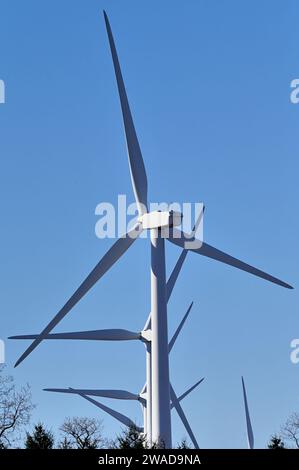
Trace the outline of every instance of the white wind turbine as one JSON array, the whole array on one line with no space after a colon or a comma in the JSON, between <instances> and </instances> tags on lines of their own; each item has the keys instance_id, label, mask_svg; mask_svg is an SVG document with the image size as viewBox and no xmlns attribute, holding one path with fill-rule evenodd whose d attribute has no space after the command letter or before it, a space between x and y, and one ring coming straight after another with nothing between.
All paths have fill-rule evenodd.
<instances>
[{"instance_id":1,"label":"white wind turbine","mask_svg":"<svg viewBox=\"0 0 299 470\"><path fill-rule=\"evenodd\" d=\"M147 357L146 364L146 376L149 381L150 374L148 356L150 353L151 331L148 327L140 332L136 332L120 329L109 329L61 333L51 334L47 335L46 340L87 340L110 341L139 340L145 344ZM123 390L97 390L75 389L71 388L65 389L44 389L47 391L66 393L74 393L86 395L90 395L125 400L138 400L142 408L144 419L144 424L143 431L146 435L148 444L151 445L151 421L149 420L150 396L146 382L144 386L139 394L133 393ZM171 408L175 408L195 448L199 448L197 441L179 402L184 398L200 384L204 380L203 378L178 398L172 388L171 391ZM169 343L169 353L170 353L190 313L194 302L192 302L188 308ZM37 333L29 335L24 335L14 336L9 339L34 339L38 337ZM179 272L176 268L181 267L182 256L180 256L171 276L169 281L173 279L173 276ZM174 285L169 282L167 286ZM149 319L146 326L150 325ZM130 418L126 418L130 422Z\"/></svg>"},{"instance_id":2,"label":"white wind turbine","mask_svg":"<svg viewBox=\"0 0 299 470\"><path fill-rule=\"evenodd\" d=\"M242 384L243 396L245 413L246 423L247 438L248 444L248 448L250 449L254 449L254 436L251 422L248 404L247 397L246 389L243 376L241 377L242 381Z\"/></svg>"},{"instance_id":3,"label":"white wind turbine","mask_svg":"<svg viewBox=\"0 0 299 470\"><path fill-rule=\"evenodd\" d=\"M151 437L152 433L151 422L152 411L151 400L151 378L152 374L151 367L151 313L149 313L147 320L142 331L138 332L134 332L123 329L107 329L87 331L49 334L43 339L47 340L56 339L79 340L116 341L123 341L138 340L144 343L146 350L146 382L140 393L141 397L146 398L146 401L140 401L143 408L146 433L149 446L152 442ZM166 286L166 298L168 303L188 253L188 250L183 249L180 254L174 267L168 279ZM176 409L182 420L191 440L196 449L198 445L193 433L187 420L179 406ZM170 352L192 308L193 302L192 302L171 340L169 344L169 352ZM12 336L9 339L27 340L39 338L38 334ZM199 215L193 229L194 234L202 220L204 208Z\"/></svg>"},{"instance_id":4,"label":"white wind turbine","mask_svg":"<svg viewBox=\"0 0 299 470\"><path fill-rule=\"evenodd\" d=\"M131 113L111 29L106 13L104 12L105 21L111 50L123 117L128 153L129 164L133 189L139 214L138 222L134 228L116 241L62 308L20 357L15 365L20 364L47 336L64 317L129 248L144 230L150 230L151 246L151 323L152 337L151 346L152 426L152 440L156 442L163 441L165 448L171 448L170 386L169 379L168 342L165 255L165 238L176 245L247 272L271 282L287 288L292 288L290 285L205 243L196 243L195 236L191 238L174 227L181 224L181 216L173 211L155 212L148 212L147 179L145 168Z\"/></svg>"},{"instance_id":5,"label":"white wind turbine","mask_svg":"<svg viewBox=\"0 0 299 470\"><path fill-rule=\"evenodd\" d=\"M70 388L54 388L44 389L45 391L78 395L84 398L129 428L133 426L140 432L142 432L147 438L146 423L146 414L143 413L144 423L143 427L141 428L134 423L130 418L123 414L90 397L94 396L122 400L135 400L140 402L143 409L146 405L146 400L141 394L136 394L123 390L109 390L87 389L76 389L68 387ZM177 398L173 390L172 399L169 406L171 410L175 408L192 442L195 449L199 449L199 446L193 432L182 408L180 402L185 398L203 382L204 378L202 378ZM147 440L147 442L151 448L152 443Z\"/></svg>"},{"instance_id":6,"label":"white wind turbine","mask_svg":"<svg viewBox=\"0 0 299 470\"><path fill-rule=\"evenodd\" d=\"M43 389L46 391L74 394L78 395L90 402L103 411L111 416L115 419L129 428L134 427L140 432L145 432L145 416L144 417L144 426L142 429L134 423L130 418L123 414L105 405L97 400L95 400L85 393L87 392L91 392L91 396L99 396L101 391L97 390L83 390L77 389L70 388L66 389ZM204 377L187 390L174 401L177 403L171 402L170 406L171 410L175 407L177 411L181 407L177 405L192 392L204 379ZM185 427L196 449L199 448L193 433L189 433L188 429L189 424ZM117 391L118 390L113 390L111 395L107 396L109 391L105 390L104 393L106 392L105 397L108 398L120 398L115 396ZM183 424L185 424L184 422L186 418L183 420Z\"/></svg>"}]
</instances>

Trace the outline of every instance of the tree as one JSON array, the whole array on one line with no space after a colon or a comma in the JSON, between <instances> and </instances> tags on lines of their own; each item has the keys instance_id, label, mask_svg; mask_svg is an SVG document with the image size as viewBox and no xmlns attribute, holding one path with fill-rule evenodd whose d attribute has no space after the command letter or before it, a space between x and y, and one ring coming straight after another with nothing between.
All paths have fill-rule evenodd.
<instances>
[{"instance_id":1,"label":"tree","mask_svg":"<svg viewBox=\"0 0 299 470\"><path fill-rule=\"evenodd\" d=\"M73 449L71 440L66 437L65 437L59 442L58 447L60 449Z\"/></svg>"},{"instance_id":2,"label":"tree","mask_svg":"<svg viewBox=\"0 0 299 470\"><path fill-rule=\"evenodd\" d=\"M25 443L25 448L28 449L52 449L54 444L54 438L53 433L45 428L42 423L38 423L38 424L34 426L34 430L32 434L27 433L27 437Z\"/></svg>"},{"instance_id":3,"label":"tree","mask_svg":"<svg viewBox=\"0 0 299 470\"><path fill-rule=\"evenodd\" d=\"M138 431L136 426L132 426L127 429L123 430L121 434L117 437L115 442L114 443L113 447L119 449L143 449L147 447L145 435L141 433Z\"/></svg>"},{"instance_id":4,"label":"tree","mask_svg":"<svg viewBox=\"0 0 299 470\"><path fill-rule=\"evenodd\" d=\"M16 432L20 431L24 425L28 424L34 405L32 404L31 391L28 384L18 389L16 387L12 376L4 375L4 367L3 364L0 368L0 446L3 448L11 446L13 440L14 440Z\"/></svg>"},{"instance_id":5,"label":"tree","mask_svg":"<svg viewBox=\"0 0 299 470\"><path fill-rule=\"evenodd\" d=\"M274 434L271 438L269 443L268 444L268 449L285 449L285 445L283 441L279 436L275 435Z\"/></svg>"},{"instance_id":6,"label":"tree","mask_svg":"<svg viewBox=\"0 0 299 470\"><path fill-rule=\"evenodd\" d=\"M180 449L191 449L190 445L188 443L186 438L183 438L181 442L179 443L177 448Z\"/></svg>"},{"instance_id":7,"label":"tree","mask_svg":"<svg viewBox=\"0 0 299 470\"><path fill-rule=\"evenodd\" d=\"M281 430L281 434L284 439L289 442L290 442L291 446L296 448L299 449L299 413L295 412L295 413L291 414L284 425L282 426Z\"/></svg>"},{"instance_id":8,"label":"tree","mask_svg":"<svg viewBox=\"0 0 299 470\"><path fill-rule=\"evenodd\" d=\"M63 438L59 445L60 448L68 448L91 449L95 449L100 448L104 446L103 430L102 421L93 418L83 417L75 417L71 418L67 417L64 422L60 428L63 434Z\"/></svg>"}]
</instances>

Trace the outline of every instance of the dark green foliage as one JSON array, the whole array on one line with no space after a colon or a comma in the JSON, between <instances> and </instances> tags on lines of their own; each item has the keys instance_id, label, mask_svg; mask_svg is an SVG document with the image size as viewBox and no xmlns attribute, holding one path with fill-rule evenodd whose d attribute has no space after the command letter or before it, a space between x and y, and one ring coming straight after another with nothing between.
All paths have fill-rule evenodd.
<instances>
[{"instance_id":1,"label":"dark green foliage","mask_svg":"<svg viewBox=\"0 0 299 470\"><path fill-rule=\"evenodd\" d=\"M28 449L52 449L54 444L54 437L51 431L45 429L42 423L38 423L38 424L34 426L34 430L32 434L27 433L27 435L25 443L25 448Z\"/></svg>"},{"instance_id":2,"label":"dark green foliage","mask_svg":"<svg viewBox=\"0 0 299 470\"><path fill-rule=\"evenodd\" d=\"M268 449L285 449L285 445L281 438L276 435L273 435L271 438L270 442L268 444Z\"/></svg>"},{"instance_id":3,"label":"dark green foliage","mask_svg":"<svg viewBox=\"0 0 299 470\"><path fill-rule=\"evenodd\" d=\"M133 426L124 431L117 437L113 447L119 449L143 449L147 447L146 444L146 439L145 435L141 433L137 430L136 426Z\"/></svg>"},{"instance_id":4,"label":"dark green foliage","mask_svg":"<svg viewBox=\"0 0 299 470\"><path fill-rule=\"evenodd\" d=\"M188 443L186 438L183 438L180 444L179 444L177 448L180 449L191 449L190 445Z\"/></svg>"}]
</instances>

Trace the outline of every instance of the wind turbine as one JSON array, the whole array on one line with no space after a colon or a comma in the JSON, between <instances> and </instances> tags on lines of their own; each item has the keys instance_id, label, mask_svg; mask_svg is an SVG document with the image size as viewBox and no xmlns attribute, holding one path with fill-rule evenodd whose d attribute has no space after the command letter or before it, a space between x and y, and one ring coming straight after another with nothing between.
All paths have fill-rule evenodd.
<instances>
[{"instance_id":1,"label":"wind turbine","mask_svg":"<svg viewBox=\"0 0 299 470\"><path fill-rule=\"evenodd\" d=\"M132 184L139 215L136 225L127 233L116 241L62 308L26 350L16 362L16 366L22 362L47 336L52 330L94 285L121 257L130 247L139 236L143 230L149 230L151 242L151 328L152 332L151 351L152 381L152 438L155 443L161 441L166 448L171 448L170 388L169 377L167 311L165 260L165 238L177 246L187 249L203 256L208 257L247 272L271 282L287 288L292 288L290 285L271 275L231 256L204 242L199 244L194 235L191 239L186 235L174 227L181 225L181 216L173 211L153 212L148 212L148 188L146 172L129 105L111 29L108 18L104 11L106 26L113 62L121 105L125 131Z\"/></svg>"},{"instance_id":2,"label":"wind turbine","mask_svg":"<svg viewBox=\"0 0 299 470\"><path fill-rule=\"evenodd\" d=\"M133 400L140 401L143 408L145 399L140 394L136 394L123 390L109 390L87 389L76 389L68 387L70 388L48 388L43 390L45 391L58 393L75 394L81 396L92 403L103 411L110 415L123 424L128 427L136 426L136 428L139 432L143 432L147 437L146 426L146 415L143 413L144 420L144 424L143 428L138 427L130 418L126 416L90 397L92 396L124 400ZM185 428L196 450L199 446L188 421L181 407L180 402L185 398L196 388L203 382L204 378L202 378L192 386L184 392L181 396L177 397L174 391L173 392L172 400L170 404L170 409L175 408L178 413ZM147 440L150 446L152 444Z\"/></svg>"},{"instance_id":3,"label":"wind turbine","mask_svg":"<svg viewBox=\"0 0 299 470\"><path fill-rule=\"evenodd\" d=\"M147 355L150 350L151 337L150 324L150 314L147 323L147 329L140 332L136 332L120 329L112 329L72 332L51 334L47 335L46 340L52 339L61 340L102 340L107 341L138 340L144 343L146 347ZM140 393L136 394L122 390L78 390L85 395L93 395L97 396L129 400L138 400L141 404L144 417L144 433L146 434L149 445L151 445L151 422L149 418L150 400L150 387L148 387L146 382ZM202 379L181 397L177 400L174 390L173 393L172 402L187 432L195 448L199 448L195 436L181 407L179 402L200 384L205 379ZM169 353L170 353L192 309L193 303L192 301L188 308L169 343ZM177 277L179 272L178 267L182 267L182 256L180 256L170 277L168 285L169 287L169 295L171 294L170 287L175 285L170 281ZM46 389L46 391L52 391L68 393L79 393L77 389ZM35 334L29 335L21 335L12 337L9 339L34 339L39 336ZM151 366L147 356L146 365L146 375L148 381L152 371L147 369Z\"/></svg>"},{"instance_id":4,"label":"wind turbine","mask_svg":"<svg viewBox=\"0 0 299 470\"><path fill-rule=\"evenodd\" d=\"M144 414L144 420L148 444L152 445L152 425L151 427L152 415L151 385L152 379L151 356L151 311L142 331L138 332L134 332L123 329L110 329L74 332L48 334L44 339L46 340L53 339L86 340L115 341L140 340L144 343L146 350L146 382L140 393L140 396L146 397L146 406L141 402ZM183 248L180 254L166 284L166 298L168 303L184 263L189 251ZM191 429L186 417L181 417L183 412L177 404L176 409L188 433L191 440L196 448L198 448L198 444ZM193 306L192 302L178 327L169 344L169 354L176 340ZM203 213L205 209L204 205L201 211L192 230L192 234L195 234L202 221ZM8 337L10 339L35 339L40 336L36 334L30 334L28 335L20 335Z\"/></svg>"},{"instance_id":5,"label":"wind turbine","mask_svg":"<svg viewBox=\"0 0 299 470\"><path fill-rule=\"evenodd\" d=\"M241 378L242 380L242 384L243 396L245 412L246 422L247 438L248 444L248 448L253 450L254 446L254 436L253 432L252 427L249 410L247 398L246 389L244 381L243 376Z\"/></svg>"}]
</instances>

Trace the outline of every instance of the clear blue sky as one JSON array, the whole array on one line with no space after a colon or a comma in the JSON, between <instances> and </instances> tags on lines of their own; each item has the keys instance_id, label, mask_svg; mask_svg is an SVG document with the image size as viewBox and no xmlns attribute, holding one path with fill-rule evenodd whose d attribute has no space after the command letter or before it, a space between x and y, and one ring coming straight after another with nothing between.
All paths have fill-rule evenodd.
<instances>
[{"instance_id":1,"label":"clear blue sky","mask_svg":"<svg viewBox=\"0 0 299 470\"><path fill-rule=\"evenodd\" d=\"M133 201L117 90L101 9L107 9L116 41L149 180L149 194L152 201L205 201L205 241L298 286L298 150L299 105L290 104L290 80L299 77L298 34L298 1L173 1L98 1L59 0L18 2L5 0L0 3L0 78L6 82L6 104L0 106L1 301L0 338L15 334L40 332L111 244L111 240L98 240L94 233L96 205L102 201L115 202L119 193L124 193ZM192 299L196 304L171 356L171 379L178 394L203 375L207 380L182 404L201 447L247 447L240 375L244 374L257 448L263 446L291 412L299 409L299 366L290 363L290 340L299 337L298 290L290 291L190 253L169 306L169 326L171 334ZM55 431L66 415L102 416L108 437L119 431L119 424L79 398L43 392L44 387L122 388L138 392L144 383L144 347L139 343L121 343L45 342L15 371L12 366L28 343L8 341L6 349L8 369L19 384L30 382L36 407L32 421L43 420ZM134 330L142 327L149 310L149 244L141 239L74 309L56 329L60 331L121 327ZM141 422L139 404L103 400ZM180 251L169 245L167 255L168 272L172 267ZM186 433L173 413L174 442Z\"/></svg>"}]
</instances>

